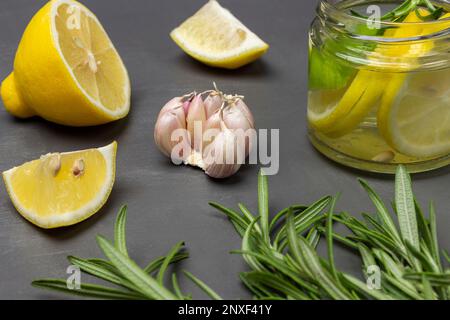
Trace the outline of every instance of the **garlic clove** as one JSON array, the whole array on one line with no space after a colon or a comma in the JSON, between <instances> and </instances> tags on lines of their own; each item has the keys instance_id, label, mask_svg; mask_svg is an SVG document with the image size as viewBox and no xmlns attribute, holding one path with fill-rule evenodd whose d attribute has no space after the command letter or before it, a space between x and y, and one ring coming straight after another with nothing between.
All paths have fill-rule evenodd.
<instances>
[{"instance_id":1,"label":"garlic clove","mask_svg":"<svg viewBox=\"0 0 450 320\"><path fill-rule=\"evenodd\" d=\"M251 128L255 128L255 123L254 118L252 113L246 104L243 100L244 99L238 99L234 104L236 108L242 112L248 121L251 125Z\"/></svg>"},{"instance_id":2,"label":"garlic clove","mask_svg":"<svg viewBox=\"0 0 450 320\"><path fill-rule=\"evenodd\" d=\"M183 102L183 97L176 97L169 101L161 110L158 116L158 120L160 119L163 114L170 112L175 113L179 120L184 126L185 129L186 118L185 113L183 106L185 102Z\"/></svg>"},{"instance_id":3,"label":"garlic clove","mask_svg":"<svg viewBox=\"0 0 450 320\"><path fill-rule=\"evenodd\" d=\"M204 169L206 174L211 177L220 179L229 177L235 174L240 169L242 162L242 155L239 154L239 148L237 148L237 139L234 133L230 130L226 128L223 122L221 124L222 130L215 138L213 142L206 147L203 154Z\"/></svg>"},{"instance_id":4,"label":"garlic clove","mask_svg":"<svg viewBox=\"0 0 450 320\"><path fill-rule=\"evenodd\" d=\"M186 101L182 104L182 108L184 112L185 115L187 115L189 111L191 103L191 102L192 101L188 100Z\"/></svg>"},{"instance_id":5,"label":"garlic clove","mask_svg":"<svg viewBox=\"0 0 450 320\"><path fill-rule=\"evenodd\" d=\"M207 119L205 125L205 130L212 129L220 129L221 127L221 122L222 120L220 111L218 110Z\"/></svg>"},{"instance_id":6,"label":"garlic clove","mask_svg":"<svg viewBox=\"0 0 450 320\"><path fill-rule=\"evenodd\" d=\"M215 91L209 95L208 96L205 100L204 102L206 114L206 118L208 119L212 116L221 108L223 104L223 100L221 96Z\"/></svg>"},{"instance_id":7,"label":"garlic clove","mask_svg":"<svg viewBox=\"0 0 450 320\"><path fill-rule=\"evenodd\" d=\"M242 109L239 109L236 104L232 104L224 110L223 115L223 120L226 125L229 129L237 131L235 132L245 136L245 156L248 156L255 142L255 137L253 133L248 130L254 129L253 124L249 121Z\"/></svg>"},{"instance_id":8,"label":"garlic clove","mask_svg":"<svg viewBox=\"0 0 450 320\"><path fill-rule=\"evenodd\" d=\"M232 176L238 172L241 166L242 165L231 165L215 164L213 163L206 168L205 172L209 177L217 179L224 179Z\"/></svg>"},{"instance_id":9,"label":"garlic clove","mask_svg":"<svg viewBox=\"0 0 450 320\"><path fill-rule=\"evenodd\" d=\"M183 103L183 98L181 97L175 97L165 104L161 110L160 110L158 118L164 114L182 105Z\"/></svg>"},{"instance_id":10,"label":"garlic clove","mask_svg":"<svg viewBox=\"0 0 450 320\"><path fill-rule=\"evenodd\" d=\"M217 134L217 132L221 130L221 113L218 109L211 117L209 117L205 124L204 130L203 143L203 149L207 147L214 139Z\"/></svg>"},{"instance_id":11,"label":"garlic clove","mask_svg":"<svg viewBox=\"0 0 450 320\"><path fill-rule=\"evenodd\" d=\"M191 139L191 146L194 150L198 151L202 151L202 142L203 138L202 135L204 127L206 120L206 116L205 107L201 95L196 95L190 104L187 115L187 128L189 132ZM198 132L200 128L201 132Z\"/></svg>"},{"instance_id":12,"label":"garlic clove","mask_svg":"<svg viewBox=\"0 0 450 320\"><path fill-rule=\"evenodd\" d=\"M223 120L228 128L237 130L238 129L242 129L245 131L253 128L253 126L246 117L244 113L233 105L231 105L224 110L223 115Z\"/></svg>"},{"instance_id":13,"label":"garlic clove","mask_svg":"<svg viewBox=\"0 0 450 320\"><path fill-rule=\"evenodd\" d=\"M395 157L395 153L393 151L389 150L385 151L384 151L378 154L371 159L372 161L384 163L389 163L393 161Z\"/></svg>"},{"instance_id":14,"label":"garlic clove","mask_svg":"<svg viewBox=\"0 0 450 320\"><path fill-rule=\"evenodd\" d=\"M159 118L155 127L154 136L155 142L161 152L170 158L172 155L172 150L180 141L172 141L172 135L176 129L180 129L184 131L179 130L183 137L183 141L189 144L189 150L190 148L189 138L185 129L185 124L180 122L178 117L175 113L171 112L167 112ZM182 159L188 155L179 154L181 155L177 155Z\"/></svg>"}]
</instances>

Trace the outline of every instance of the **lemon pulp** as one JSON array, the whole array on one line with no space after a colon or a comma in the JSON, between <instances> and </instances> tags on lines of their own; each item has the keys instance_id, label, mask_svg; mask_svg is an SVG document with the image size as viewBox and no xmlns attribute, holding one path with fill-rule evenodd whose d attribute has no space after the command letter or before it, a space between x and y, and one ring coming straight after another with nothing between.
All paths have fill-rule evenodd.
<instances>
[{"instance_id":1,"label":"lemon pulp","mask_svg":"<svg viewBox=\"0 0 450 320\"><path fill-rule=\"evenodd\" d=\"M120 57L114 48L106 33L93 15L89 11L83 10L81 6L75 6L69 3L63 3L56 8L56 15L54 20L58 43L63 56L74 76L80 85L87 93L92 98L108 109L113 111L118 109L125 105L128 98L128 80L123 67L120 61Z\"/></svg>"}]
</instances>

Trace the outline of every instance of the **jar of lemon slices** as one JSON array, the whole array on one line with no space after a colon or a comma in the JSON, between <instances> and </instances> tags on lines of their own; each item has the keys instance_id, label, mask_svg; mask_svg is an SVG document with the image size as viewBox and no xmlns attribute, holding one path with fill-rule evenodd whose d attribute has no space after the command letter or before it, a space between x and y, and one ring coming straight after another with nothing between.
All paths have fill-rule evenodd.
<instances>
[{"instance_id":1,"label":"jar of lemon slices","mask_svg":"<svg viewBox=\"0 0 450 320\"><path fill-rule=\"evenodd\" d=\"M446 1L417 0L391 1L322 0L319 4L317 14L310 31L308 120L310 140L321 153L342 164L356 168L374 172L393 173L397 164L405 164L411 172L427 171L450 164L450 4Z\"/></svg>"}]
</instances>

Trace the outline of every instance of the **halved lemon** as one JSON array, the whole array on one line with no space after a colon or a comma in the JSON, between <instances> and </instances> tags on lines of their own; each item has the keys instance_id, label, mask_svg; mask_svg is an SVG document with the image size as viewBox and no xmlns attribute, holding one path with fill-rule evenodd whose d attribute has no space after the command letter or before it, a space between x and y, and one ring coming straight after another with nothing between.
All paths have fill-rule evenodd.
<instances>
[{"instance_id":1,"label":"halved lemon","mask_svg":"<svg viewBox=\"0 0 450 320\"><path fill-rule=\"evenodd\" d=\"M96 16L88 9L77 1L67 0L52 0L45 5L33 18L27 27L18 48L14 64L14 70L2 84L1 95L6 109L15 116L25 118L37 115L60 124L74 126L86 126L102 124L122 118L128 114L130 106L130 83L127 71L117 51Z\"/></svg>"},{"instance_id":2,"label":"halved lemon","mask_svg":"<svg viewBox=\"0 0 450 320\"><path fill-rule=\"evenodd\" d=\"M207 4L200 9L197 13L188 19L176 29L171 32L171 37L187 54L204 63L211 66L233 69L240 67L254 61L263 55L270 47L243 24L229 11L225 9L215 0L210 0Z\"/></svg>"},{"instance_id":3,"label":"halved lemon","mask_svg":"<svg viewBox=\"0 0 450 320\"><path fill-rule=\"evenodd\" d=\"M42 228L49 229L73 225L94 215L106 202L112 189L115 178L115 164L117 148L117 143L115 142L105 147L81 151L65 153L54 153L43 156L39 159L24 164L3 173L4 179L8 193L15 207L22 216L32 223Z\"/></svg>"}]
</instances>

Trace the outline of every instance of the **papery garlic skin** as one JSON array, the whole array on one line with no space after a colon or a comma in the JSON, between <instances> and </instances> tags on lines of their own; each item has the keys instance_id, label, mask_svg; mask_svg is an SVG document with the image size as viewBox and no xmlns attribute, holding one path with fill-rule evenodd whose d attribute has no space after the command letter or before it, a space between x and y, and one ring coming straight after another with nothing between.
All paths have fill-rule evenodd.
<instances>
[{"instance_id":1,"label":"papery garlic skin","mask_svg":"<svg viewBox=\"0 0 450 320\"><path fill-rule=\"evenodd\" d=\"M239 169L252 149L255 125L253 115L243 100L242 96L225 95L216 89L200 94L193 93L172 99L164 106L159 114L155 128L155 141L161 151L173 160L183 160L185 164L196 166L203 169L206 174L214 178L224 178L234 175Z\"/></svg>"}]
</instances>

